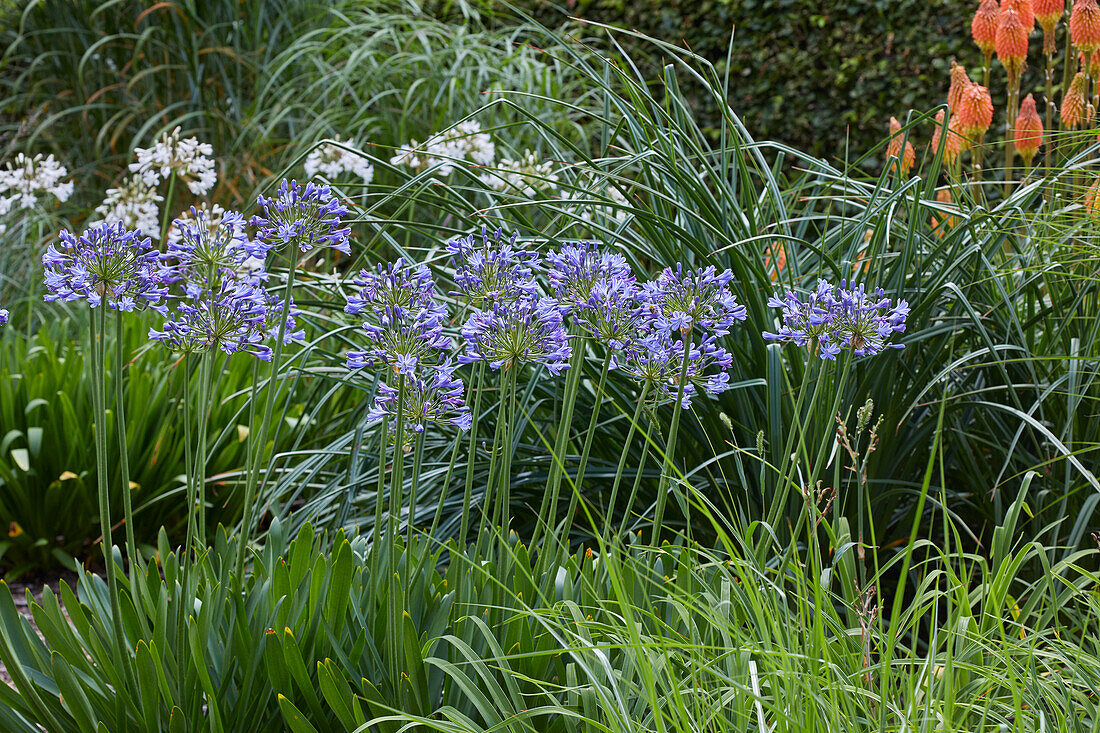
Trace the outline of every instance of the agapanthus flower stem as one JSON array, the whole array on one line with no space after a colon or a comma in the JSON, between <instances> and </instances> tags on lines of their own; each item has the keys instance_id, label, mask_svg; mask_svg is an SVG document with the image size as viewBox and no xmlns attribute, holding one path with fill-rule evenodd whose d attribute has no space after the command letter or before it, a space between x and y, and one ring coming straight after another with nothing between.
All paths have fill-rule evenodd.
<instances>
[{"instance_id":1,"label":"agapanthus flower stem","mask_svg":"<svg viewBox=\"0 0 1100 733\"><path fill-rule=\"evenodd\" d=\"M130 473L129 469L123 382L123 311L115 310L116 347L115 352L115 396L116 430L118 434L119 450L119 460L121 476L121 489L123 496L124 519L127 541L127 555L132 570L134 566L133 563L140 558L135 538L132 507Z\"/></svg>"},{"instance_id":2,"label":"agapanthus flower stem","mask_svg":"<svg viewBox=\"0 0 1100 733\"><path fill-rule=\"evenodd\" d=\"M399 378L398 395L395 422L395 446L389 496L389 515L386 525L386 543L389 553L388 574L389 588L387 593L389 604L389 622L388 637L390 646L391 680L401 680L401 632L404 610L404 601L405 593L399 571L398 549L400 513L403 500L404 434L405 423L404 408L406 401L406 376L402 373Z\"/></svg>"},{"instance_id":3,"label":"agapanthus flower stem","mask_svg":"<svg viewBox=\"0 0 1100 733\"><path fill-rule=\"evenodd\" d=\"M162 241L167 238L169 224L171 220L173 207L174 191L176 180L176 174L173 170L169 176L168 183L167 194L163 203L164 205L160 230L159 230Z\"/></svg>"},{"instance_id":4,"label":"agapanthus flower stem","mask_svg":"<svg viewBox=\"0 0 1100 733\"><path fill-rule=\"evenodd\" d=\"M117 670L129 669L122 663L125 657L123 649L124 633L119 605L117 570L114 559L108 473L105 402L106 398L106 304L101 304L97 313L96 309L89 309L89 318L92 358L91 381L94 415L94 436L96 451L98 496L102 541L113 631L113 650ZM122 696L119 694L117 706L120 716L123 708Z\"/></svg>"},{"instance_id":5,"label":"agapanthus flower stem","mask_svg":"<svg viewBox=\"0 0 1100 733\"><path fill-rule=\"evenodd\" d=\"M297 264L299 253L298 248L292 247L288 250L288 270L277 337L273 346L270 372L270 376L265 385L266 394L263 418L257 430L255 424L251 425L250 440L255 439L250 449L254 454L251 460L252 468L248 473L244 498L244 510L240 541L237 548L236 569L238 578L243 576L246 552L253 528L255 505L258 500L257 491L259 487L258 478L266 446L268 430L271 423L276 395L279 390L278 377L291 302ZM253 392L251 399L255 400L256 396Z\"/></svg>"},{"instance_id":6,"label":"agapanthus flower stem","mask_svg":"<svg viewBox=\"0 0 1100 733\"><path fill-rule=\"evenodd\" d=\"M565 381L561 407L548 481L548 491L544 493L542 506L539 511L540 521L536 523L531 542L533 547L537 547L543 521L547 528L555 527L557 523L557 510L563 473L567 445L572 425L572 418L584 360L584 348L575 346L572 353L570 364Z\"/></svg>"},{"instance_id":7,"label":"agapanthus flower stem","mask_svg":"<svg viewBox=\"0 0 1100 733\"><path fill-rule=\"evenodd\" d=\"M184 444L186 475L186 493L187 519L185 541L183 552L183 574L185 578L190 564L191 554L194 546L195 528L195 509L197 490L195 481L194 462L192 443L192 411L190 402L191 358L190 354L185 354L181 365L182 377L181 381L180 398L182 404L185 439Z\"/></svg>"},{"instance_id":8,"label":"agapanthus flower stem","mask_svg":"<svg viewBox=\"0 0 1100 733\"><path fill-rule=\"evenodd\" d=\"M420 433L416 440L412 472L410 485L409 506L406 527L406 547L411 549L413 542L413 537L415 521L415 515L418 498L419 481L422 465L424 442L424 433Z\"/></svg>"},{"instance_id":9,"label":"agapanthus flower stem","mask_svg":"<svg viewBox=\"0 0 1100 733\"><path fill-rule=\"evenodd\" d=\"M813 395L810 400L811 405L816 404L823 379L824 366L813 368L808 364L804 364L802 378L797 394L791 419L794 424L788 432L787 440L779 459L779 469L776 482L775 494L769 502L770 508L768 518L768 526L777 526L782 516L787 516L787 503L791 482L788 477L791 472L792 454L795 449L795 441L804 439L805 423L803 408L811 375L816 373ZM762 545L757 547L758 551L763 549ZM810 362L815 364L817 359Z\"/></svg>"},{"instance_id":10,"label":"agapanthus flower stem","mask_svg":"<svg viewBox=\"0 0 1100 733\"><path fill-rule=\"evenodd\" d=\"M608 351L603 361L594 399L594 402L578 465L576 477L573 483L573 492L560 535L563 546L569 548L572 523L579 501L583 494L583 482L589 456L601 410L603 391L611 362L612 352Z\"/></svg>"},{"instance_id":11,"label":"agapanthus flower stem","mask_svg":"<svg viewBox=\"0 0 1100 733\"><path fill-rule=\"evenodd\" d=\"M687 378L687 374L691 344L690 332L683 334L683 342L682 365L679 377L676 399L673 406L673 413L666 445L662 471L656 501L653 524L652 541L652 547L658 547L661 528L667 496L671 483L675 451L681 415L683 409L682 405Z\"/></svg>"},{"instance_id":12,"label":"agapanthus flower stem","mask_svg":"<svg viewBox=\"0 0 1100 733\"><path fill-rule=\"evenodd\" d=\"M197 449L195 471L198 497L197 504L193 509L196 513L196 541L199 549L206 549L206 476L208 453L208 425L211 412L212 363L216 352L206 351L200 356L200 371L199 402L200 410L197 434Z\"/></svg>"},{"instance_id":13,"label":"agapanthus flower stem","mask_svg":"<svg viewBox=\"0 0 1100 733\"><path fill-rule=\"evenodd\" d=\"M477 440L481 411L481 400L484 384L485 362L478 362L474 384L474 400L472 412L472 423L469 436L465 482L458 545L460 551L465 552L467 547L468 529L471 519L470 513L471 509L475 461L477 446Z\"/></svg>"},{"instance_id":14,"label":"agapanthus flower stem","mask_svg":"<svg viewBox=\"0 0 1100 733\"><path fill-rule=\"evenodd\" d=\"M512 458L514 450L517 403L516 396L519 365L512 364L505 378L507 386L505 397L507 401L505 408L507 417L503 433L503 450L498 497L500 512L500 522L502 542L502 559L506 551L510 528L510 491Z\"/></svg>"},{"instance_id":15,"label":"agapanthus flower stem","mask_svg":"<svg viewBox=\"0 0 1100 733\"><path fill-rule=\"evenodd\" d=\"M643 435L642 450L635 473L629 497L624 509L623 515L619 530L619 535L625 534L631 522L631 517L639 494L646 463L647 463L651 446L654 445L653 434L654 430L657 426L657 420L655 412L651 407L646 407L646 429ZM644 519L639 516L639 520Z\"/></svg>"},{"instance_id":16,"label":"agapanthus flower stem","mask_svg":"<svg viewBox=\"0 0 1100 733\"><path fill-rule=\"evenodd\" d=\"M609 500L606 506L605 521L602 536L607 538L622 476L633 440L642 416L648 394L649 382L642 382L642 390L637 400L635 409L620 456L612 486ZM640 462L644 464L644 457Z\"/></svg>"},{"instance_id":17,"label":"agapanthus flower stem","mask_svg":"<svg viewBox=\"0 0 1100 733\"><path fill-rule=\"evenodd\" d=\"M379 432L378 474L377 479L375 512L371 535L371 579L378 579L379 560L381 552L382 525L384 521L384 511L385 481L388 451L388 417L383 417Z\"/></svg>"}]
</instances>

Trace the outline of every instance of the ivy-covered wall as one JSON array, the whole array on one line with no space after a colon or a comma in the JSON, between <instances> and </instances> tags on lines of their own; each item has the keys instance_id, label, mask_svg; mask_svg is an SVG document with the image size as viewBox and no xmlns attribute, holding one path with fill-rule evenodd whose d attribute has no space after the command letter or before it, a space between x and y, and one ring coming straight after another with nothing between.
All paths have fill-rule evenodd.
<instances>
[{"instance_id":1,"label":"ivy-covered wall","mask_svg":"<svg viewBox=\"0 0 1100 733\"><path fill-rule=\"evenodd\" d=\"M980 54L970 39L969 24L977 0L572 0L554 5L541 0L519 0L518 4L547 25L560 25L562 14L620 26L671 42L685 44L724 71L732 31L733 37L730 103L759 139L776 139L828 158L844 158L846 142L853 160L885 138L890 115L902 118L909 108L927 109L944 98L952 57L971 68L980 79ZM633 58L641 54L656 63L661 60L652 45L620 36ZM715 118L705 107L697 110L704 122Z\"/></svg>"}]
</instances>

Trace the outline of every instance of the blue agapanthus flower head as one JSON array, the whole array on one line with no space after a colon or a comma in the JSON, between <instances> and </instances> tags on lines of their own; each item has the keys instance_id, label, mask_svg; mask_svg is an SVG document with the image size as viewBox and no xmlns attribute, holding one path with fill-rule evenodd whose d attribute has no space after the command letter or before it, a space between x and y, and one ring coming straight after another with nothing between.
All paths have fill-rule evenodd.
<instances>
[{"instance_id":1,"label":"blue agapanthus flower head","mask_svg":"<svg viewBox=\"0 0 1100 733\"><path fill-rule=\"evenodd\" d=\"M302 185L293 180L284 179L281 183L276 198L258 196L258 203L264 210L264 216L253 216L252 223L257 229L257 238L273 249L294 244L303 254L319 247L331 247L346 254L350 254L350 228L344 225L343 218L350 212L334 195L329 186L312 182Z\"/></svg>"},{"instance_id":2,"label":"blue agapanthus flower head","mask_svg":"<svg viewBox=\"0 0 1100 733\"><path fill-rule=\"evenodd\" d=\"M217 349L227 354L247 352L263 360L270 360L273 351L265 343L271 332L270 302L266 291L247 281L224 280L216 290L205 292L199 298L178 300L175 310L164 323L161 330L149 329L149 339L162 342L172 350L182 353L201 353Z\"/></svg>"},{"instance_id":3,"label":"blue agapanthus flower head","mask_svg":"<svg viewBox=\"0 0 1100 733\"><path fill-rule=\"evenodd\" d=\"M227 211L221 214L217 221L212 221L206 211L200 211L191 207L191 217L176 219L172 226L177 235L168 239L165 253L161 256L165 266L165 275L170 282L180 282L203 289L214 287L224 279L262 279L267 245L250 240L245 230L243 217L239 212Z\"/></svg>"},{"instance_id":4,"label":"blue agapanthus flower head","mask_svg":"<svg viewBox=\"0 0 1100 733\"><path fill-rule=\"evenodd\" d=\"M454 270L454 280L458 290L452 294L465 298L474 307L483 308L495 303L512 301L533 296L539 291L534 278L534 271L538 266L539 258L536 252L516 248L517 233L507 234L499 228L491 236L484 227L479 240L475 235L454 239L447 243L447 250L452 254L451 263Z\"/></svg>"},{"instance_id":5,"label":"blue agapanthus flower head","mask_svg":"<svg viewBox=\"0 0 1100 733\"><path fill-rule=\"evenodd\" d=\"M102 224L89 228L78 236L67 230L60 231L58 242L50 244L43 256L44 278L47 291L45 298L47 302L86 300L92 308L104 303L115 310L128 311L147 305L159 310L166 291L157 251L148 237L143 237L140 231L129 231L121 224Z\"/></svg>"},{"instance_id":6,"label":"blue agapanthus flower head","mask_svg":"<svg viewBox=\"0 0 1100 733\"><path fill-rule=\"evenodd\" d=\"M560 249L546 255L547 276L554 295L566 313L586 307L595 285L602 281L611 281L619 283L634 283L634 277L625 257L618 253L600 251L595 242L582 241L563 244Z\"/></svg>"},{"instance_id":7,"label":"blue agapanthus flower head","mask_svg":"<svg viewBox=\"0 0 1100 733\"><path fill-rule=\"evenodd\" d=\"M687 366L684 370L685 342L662 324L657 316L650 316L648 323L639 324L641 336L629 342L626 348L613 356L612 367L639 381L647 383L650 393L657 402L678 397L681 374L685 376L682 405L686 409L690 408L694 397L702 392L715 397L730 388L729 369L732 365L732 355L718 344L715 334L708 334L698 342L692 341L687 344Z\"/></svg>"},{"instance_id":8,"label":"blue agapanthus flower head","mask_svg":"<svg viewBox=\"0 0 1100 733\"><path fill-rule=\"evenodd\" d=\"M515 364L535 364L544 366L551 374L557 374L567 368L571 350L558 303L554 298L529 296L516 301L496 303L485 309L474 311L462 329L462 335L466 342L466 352L458 358L459 363L486 362L494 369L508 368Z\"/></svg>"},{"instance_id":9,"label":"blue agapanthus flower head","mask_svg":"<svg viewBox=\"0 0 1100 733\"><path fill-rule=\"evenodd\" d=\"M411 375L419 368L439 364L443 351L451 347L451 339L443 333L446 307L436 300L434 282L426 266L409 267L403 260L379 265L375 270L362 270L353 282L359 287L358 294L348 298L346 312L362 316L369 344L366 350L347 352L348 369L374 368L384 365L399 374Z\"/></svg>"},{"instance_id":10,"label":"blue agapanthus flower head","mask_svg":"<svg viewBox=\"0 0 1100 733\"><path fill-rule=\"evenodd\" d=\"M747 309L738 302L730 287L733 277L729 270L719 272L711 265L697 271L685 270L679 262L674 268L667 268L653 281L646 283L642 286L642 298L654 313L659 327L686 335L697 328L716 336L723 336L729 333L733 326L747 318Z\"/></svg>"},{"instance_id":11,"label":"blue agapanthus flower head","mask_svg":"<svg viewBox=\"0 0 1100 733\"><path fill-rule=\"evenodd\" d=\"M583 334L614 351L625 349L634 341L647 335L652 319L650 313L639 300L640 292L633 278L607 277L596 281L589 290L588 298L579 306L572 309L573 322Z\"/></svg>"},{"instance_id":12,"label":"blue agapanthus flower head","mask_svg":"<svg viewBox=\"0 0 1100 733\"><path fill-rule=\"evenodd\" d=\"M6 309L0 309L0 326L4 325L8 322L9 318L9 311Z\"/></svg>"},{"instance_id":13,"label":"blue agapanthus flower head","mask_svg":"<svg viewBox=\"0 0 1100 733\"><path fill-rule=\"evenodd\" d=\"M905 300L898 300L896 304L886 297L884 289L878 288L869 295L862 284L850 287L843 280L838 288L821 278L816 289L803 300L795 293L788 290L783 297L773 296L769 299L769 306L781 309L782 327L776 332L763 332L765 340L785 343L789 342L808 349L824 360L833 360L844 350L849 348L856 357L870 356L887 349L901 349L904 345L887 343L893 334L905 332L909 306Z\"/></svg>"},{"instance_id":14,"label":"blue agapanthus flower head","mask_svg":"<svg viewBox=\"0 0 1100 733\"><path fill-rule=\"evenodd\" d=\"M423 432L428 425L453 425L464 431L469 429L472 423L472 416L465 402L463 381L454 376L454 367L449 359L441 364L406 378L404 386L404 400L400 406L405 428L405 445L411 444L416 435ZM401 391L382 381L372 407L368 414L368 419L396 418Z\"/></svg>"}]
</instances>

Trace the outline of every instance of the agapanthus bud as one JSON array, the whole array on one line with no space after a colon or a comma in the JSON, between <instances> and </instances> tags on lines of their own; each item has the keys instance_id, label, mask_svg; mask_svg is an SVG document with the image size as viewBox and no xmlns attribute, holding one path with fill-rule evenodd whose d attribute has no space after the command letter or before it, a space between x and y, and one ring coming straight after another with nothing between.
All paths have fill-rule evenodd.
<instances>
[{"instance_id":1,"label":"agapanthus bud","mask_svg":"<svg viewBox=\"0 0 1100 733\"><path fill-rule=\"evenodd\" d=\"M1032 94L1028 94L1022 103L1015 125L1013 140L1014 147L1024 160L1026 165L1030 165L1038 149L1042 145L1043 133L1043 126L1034 101Z\"/></svg>"},{"instance_id":2,"label":"agapanthus bud","mask_svg":"<svg viewBox=\"0 0 1100 733\"><path fill-rule=\"evenodd\" d=\"M1089 218L1095 219L1100 217L1100 177L1097 177L1085 194L1083 204L1084 211Z\"/></svg>"},{"instance_id":3,"label":"agapanthus bud","mask_svg":"<svg viewBox=\"0 0 1100 733\"><path fill-rule=\"evenodd\" d=\"M1026 32L1030 33L1035 24L1035 17L1034 6L1032 0L1001 0L1001 7L1002 19L1004 11L1011 9L1016 13L1023 24Z\"/></svg>"},{"instance_id":4,"label":"agapanthus bud","mask_svg":"<svg viewBox=\"0 0 1100 733\"><path fill-rule=\"evenodd\" d=\"M996 35L999 20L1000 8L997 0L982 0L972 20L971 27L973 40L986 57L991 57L995 49Z\"/></svg>"},{"instance_id":5,"label":"agapanthus bud","mask_svg":"<svg viewBox=\"0 0 1100 733\"><path fill-rule=\"evenodd\" d=\"M1088 78L1085 72L1078 72L1074 77L1068 90L1064 96L1060 111L1060 115L1063 126L1068 129L1073 129L1088 124L1091 116L1088 104L1087 95Z\"/></svg>"},{"instance_id":6,"label":"agapanthus bud","mask_svg":"<svg viewBox=\"0 0 1100 733\"><path fill-rule=\"evenodd\" d=\"M1002 10L995 37L995 47L998 59L1004 67L1010 80L1017 80L1025 65L1028 48L1028 30L1020 16L1011 6Z\"/></svg>"},{"instance_id":7,"label":"agapanthus bud","mask_svg":"<svg viewBox=\"0 0 1100 733\"><path fill-rule=\"evenodd\" d=\"M1100 47L1100 7L1095 0L1074 0L1069 23L1070 38L1074 46L1090 56Z\"/></svg>"},{"instance_id":8,"label":"agapanthus bud","mask_svg":"<svg viewBox=\"0 0 1100 733\"><path fill-rule=\"evenodd\" d=\"M1056 26L1064 14L1065 0L1034 0L1033 5L1036 19L1043 30L1044 46L1043 50L1044 54L1052 54L1055 50L1055 36Z\"/></svg>"},{"instance_id":9,"label":"agapanthus bud","mask_svg":"<svg viewBox=\"0 0 1100 733\"><path fill-rule=\"evenodd\" d=\"M891 117L889 125L891 136L887 151L887 159L896 158L898 162L897 167L900 177L905 177L915 162L915 151L912 143L905 139L900 122L895 117ZM904 150L902 148L904 139Z\"/></svg>"},{"instance_id":10,"label":"agapanthus bud","mask_svg":"<svg viewBox=\"0 0 1100 733\"><path fill-rule=\"evenodd\" d=\"M955 116L958 120L960 132L970 139L976 139L985 134L992 122L993 106L989 91L986 87L976 84L971 84L964 92Z\"/></svg>"},{"instance_id":11,"label":"agapanthus bud","mask_svg":"<svg viewBox=\"0 0 1100 733\"><path fill-rule=\"evenodd\" d=\"M967 87L973 83L969 78L965 67L954 62L951 71L951 79L948 94L948 108L950 112L955 112Z\"/></svg>"}]
</instances>

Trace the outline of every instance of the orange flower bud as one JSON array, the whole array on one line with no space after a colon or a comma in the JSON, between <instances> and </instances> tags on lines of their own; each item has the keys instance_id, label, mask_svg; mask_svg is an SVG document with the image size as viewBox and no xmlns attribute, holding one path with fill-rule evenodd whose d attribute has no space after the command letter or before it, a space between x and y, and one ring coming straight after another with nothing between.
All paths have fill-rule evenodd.
<instances>
[{"instance_id":1,"label":"orange flower bud","mask_svg":"<svg viewBox=\"0 0 1100 733\"><path fill-rule=\"evenodd\" d=\"M1080 50L1085 52L1089 56L1100 47L1100 7L1095 0L1074 0L1071 13L1069 25L1070 36L1073 44Z\"/></svg>"},{"instance_id":2,"label":"orange flower bud","mask_svg":"<svg viewBox=\"0 0 1100 733\"><path fill-rule=\"evenodd\" d=\"M995 47L998 58L1004 67L1011 81L1017 79L1025 66L1028 49L1028 31L1019 15L1011 6L1002 10L995 38Z\"/></svg>"},{"instance_id":3,"label":"orange flower bud","mask_svg":"<svg viewBox=\"0 0 1100 733\"><path fill-rule=\"evenodd\" d=\"M1083 208L1087 216L1094 219L1100 217L1100 176L1092 184L1084 196Z\"/></svg>"},{"instance_id":4,"label":"orange flower bud","mask_svg":"<svg viewBox=\"0 0 1100 733\"><path fill-rule=\"evenodd\" d=\"M784 241L776 240L765 247L763 252L765 270L768 271L770 280L776 282L785 268L787 259L787 255ZM774 266L773 263L773 252L774 254Z\"/></svg>"},{"instance_id":5,"label":"orange flower bud","mask_svg":"<svg viewBox=\"0 0 1100 733\"><path fill-rule=\"evenodd\" d=\"M1031 93L1021 103L1020 111L1015 124L1013 143L1016 150L1029 166L1043 140L1043 126Z\"/></svg>"},{"instance_id":6,"label":"orange flower bud","mask_svg":"<svg viewBox=\"0 0 1100 733\"><path fill-rule=\"evenodd\" d=\"M1034 0L1033 4L1033 8L1036 19L1046 35L1052 35L1057 24L1064 14L1065 0Z\"/></svg>"},{"instance_id":7,"label":"orange flower bud","mask_svg":"<svg viewBox=\"0 0 1100 733\"><path fill-rule=\"evenodd\" d=\"M887 153L888 158L897 158L899 177L905 177L915 162L915 149L911 142L905 140L904 152L902 146L904 136L901 125L895 117L890 118L889 129L892 136L888 144Z\"/></svg>"},{"instance_id":8,"label":"orange flower bud","mask_svg":"<svg viewBox=\"0 0 1100 733\"><path fill-rule=\"evenodd\" d=\"M1043 54L1053 54L1056 49L1056 28L1064 13L1064 6L1065 0L1035 0L1033 6L1036 18L1043 30Z\"/></svg>"},{"instance_id":9,"label":"orange flower bud","mask_svg":"<svg viewBox=\"0 0 1100 733\"><path fill-rule=\"evenodd\" d=\"M953 62L951 72L951 80L948 93L948 109L952 112L956 110L963 93L968 85L972 83L967 74L965 67Z\"/></svg>"},{"instance_id":10,"label":"orange flower bud","mask_svg":"<svg viewBox=\"0 0 1100 733\"><path fill-rule=\"evenodd\" d=\"M951 215L947 215L942 221L933 216L931 220L933 229L935 230L938 237L942 238L948 229L952 228L958 224L958 217ZM949 204L954 203L949 189L944 188L937 191L936 196L936 201L943 204Z\"/></svg>"},{"instance_id":11,"label":"orange flower bud","mask_svg":"<svg viewBox=\"0 0 1100 733\"><path fill-rule=\"evenodd\" d=\"M957 117L950 117L946 131L947 137L944 143L943 159L945 163L952 164L956 161L961 153L966 150L969 144L967 140L961 133L958 127ZM937 124L932 136L931 148L934 155L939 149L943 129L944 114L942 108L936 115Z\"/></svg>"},{"instance_id":12,"label":"orange flower bud","mask_svg":"<svg viewBox=\"0 0 1100 733\"><path fill-rule=\"evenodd\" d=\"M982 0L972 20L971 28L973 40L986 57L990 57L995 49L995 42L1000 10L997 0Z\"/></svg>"},{"instance_id":13,"label":"orange flower bud","mask_svg":"<svg viewBox=\"0 0 1100 733\"><path fill-rule=\"evenodd\" d=\"M1011 9L1015 11L1023 24L1025 28L1026 32L1030 33L1035 24L1035 17L1034 6L1032 0L1001 0L1001 13L1003 14L1005 10Z\"/></svg>"},{"instance_id":14,"label":"orange flower bud","mask_svg":"<svg viewBox=\"0 0 1100 733\"><path fill-rule=\"evenodd\" d=\"M992 123L993 105L988 89L978 84L971 84L965 91L959 105L956 116L958 120L960 131L970 139L976 139L984 135Z\"/></svg>"},{"instance_id":15,"label":"orange flower bud","mask_svg":"<svg viewBox=\"0 0 1100 733\"><path fill-rule=\"evenodd\" d=\"M1087 124L1090 120L1090 112L1087 97L1087 88L1088 80L1085 72L1078 72L1074 77L1068 90L1064 96L1060 111L1060 115L1063 126L1069 129L1073 129Z\"/></svg>"}]
</instances>

